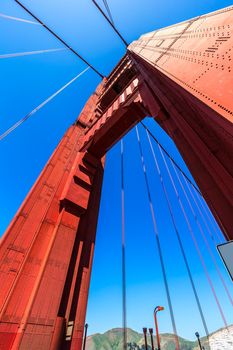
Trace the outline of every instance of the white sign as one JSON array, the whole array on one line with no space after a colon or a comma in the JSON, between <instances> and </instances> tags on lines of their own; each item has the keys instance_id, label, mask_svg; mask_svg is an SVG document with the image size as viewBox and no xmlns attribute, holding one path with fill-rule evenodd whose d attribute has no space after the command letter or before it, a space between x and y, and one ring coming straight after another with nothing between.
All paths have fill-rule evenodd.
<instances>
[{"instance_id":1,"label":"white sign","mask_svg":"<svg viewBox=\"0 0 233 350\"><path fill-rule=\"evenodd\" d=\"M224 263L230 275L232 280L233 280L233 241L231 241L226 243L218 245L217 248Z\"/></svg>"}]
</instances>

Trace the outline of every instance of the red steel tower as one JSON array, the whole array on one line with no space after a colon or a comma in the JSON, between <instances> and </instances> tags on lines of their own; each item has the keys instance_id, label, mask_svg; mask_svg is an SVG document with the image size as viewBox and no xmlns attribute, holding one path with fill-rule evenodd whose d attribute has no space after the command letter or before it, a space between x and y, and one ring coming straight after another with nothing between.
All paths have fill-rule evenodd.
<instances>
[{"instance_id":1,"label":"red steel tower","mask_svg":"<svg viewBox=\"0 0 233 350\"><path fill-rule=\"evenodd\" d=\"M69 128L11 223L1 242L0 253L0 349L41 350L54 349L81 349L98 214L104 165L104 157L107 151L129 130L146 116L151 116L171 136L183 157L227 239L233 239L232 222L233 192L233 66L232 61L233 39L232 35L233 21L233 6L170 27L146 34L129 46L126 54L109 76L105 78L87 102L76 123Z\"/></svg>"}]
</instances>

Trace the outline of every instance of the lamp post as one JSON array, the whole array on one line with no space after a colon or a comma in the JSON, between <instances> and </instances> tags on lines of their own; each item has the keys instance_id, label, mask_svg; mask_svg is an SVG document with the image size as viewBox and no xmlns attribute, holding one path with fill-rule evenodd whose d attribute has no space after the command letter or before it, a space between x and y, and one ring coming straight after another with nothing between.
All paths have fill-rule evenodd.
<instances>
[{"instance_id":1,"label":"lamp post","mask_svg":"<svg viewBox=\"0 0 233 350\"><path fill-rule=\"evenodd\" d=\"M161 350L160 343L159 332L158 325L157 316L157 312L164 310L164 307L160 306L157 306L154 310L154 317L156 332L157 342L158 350Z\"/></svg>"},{"instance_id":2,"label":"lamp post","mask_svg":"<svg viewBox=\"0 0 233 350\"><path fill-rule=\"evenodd\" d=\"M148 350L147 339L147 328L143 328L144 339L145 343L145 350Z\"/></svg>"},{"instance_id":3,"label":"lamp post","mask_svg":"<svg viewBox=\"0 0 233 350\"><path fill-rule=\"evenodd\" d=\"M201 350L203 350L201 343L200 338L199 332L196 332L195 334L197 338L200 349Z\"/></svg>"},{"instance_id":4,"label":"lamp post","mask_svg":"<svg viewBox=\"0 0 233 350\"><path fill-rule=\"evenodd\" d=\"M151 339L151 344L152 350L154 350L154 346L153 337L153 328L149 328L149 331Z\"/></svg>"},{"instance_id":5,"label":"lamp post","mask_svg":"<svg viewBox=\"0 0 233 350\"><path fill-rule=\"evenodd\" d=\"M83 350L85 350L86 345L86 341L87 333L88 325L86 322L85 327L84 335L83 346Z\"/></svg>"}]
</instances>

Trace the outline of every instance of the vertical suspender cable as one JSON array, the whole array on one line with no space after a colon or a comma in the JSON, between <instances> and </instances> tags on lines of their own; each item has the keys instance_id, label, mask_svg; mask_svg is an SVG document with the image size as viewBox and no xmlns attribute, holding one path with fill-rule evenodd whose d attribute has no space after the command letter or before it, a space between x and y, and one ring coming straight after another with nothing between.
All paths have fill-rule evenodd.
<instances>
[{"instance_id":1,"label":"vertical suspender cable","mask_svg":"<svg viewBox=\"0 0 233 350\"><path fill-rule=\"evenodd\" d=\"M113 22L109 19L101 8L95 0L92 0L93 3L102 15L107 21L118 36L127 48L128 44L127 42L124 38L119 31L115 26Z\"/></svg>"},{"instance_id":2,"label":"vertical suspender cable","mask_svg":"<svg viewBox=\"0 0 233 350\"><path fill-rule=\"evenodd\" d=\"M114 21L112 16L111 11L108 4L107 0L103 0L104 5L108 14L109 18L114 26L115 26Z\"/></svg>"},{"instance_id":3,"label":"vertical suspender cable","mask_svg":"<svg viewBox=\"0 0 233 350\"><path fill-rule=\"evenodd\" d=\"M225 327L227 328L227 323L221 306L217 296L216 292L209 274L206 265L194 234L191 225L184 207L182 202L178 191L173 179L169 168L163 153L161 149L160 145L158 145L159 150L163 160L169 176L171 182L178 201L184 217L191 237L193 241L195 247L198 254L205 273L207 279L213 294L215 300L222 319Z\"/></svg>"},{"instance_id":4,"label":"vertical suspender cable","mask_svg":"<svg viewBox=\"0 0 233 350\"><path fill-rule=\"evenodd\" d=\"M206 204L204 202L203 204L204 200L204 199L197 194L196 196L203 210L204 213L205 211L205 214L214 231L216 236L221 243L222 241L222 239L217 229L216 228L214 222L213 224L213 220L215 220L214 216L213 218L213 215L211 219L209 212L209 209L206 208ZM226 232L225 233L227 237L229 241L230 239ZM212 216L212 213L211 214Z\"/></svg>"},{"instance_id":5,"label":"vertical suspender cable","mask_svg":"<svg viewBox=\"0 0 233 350\"><path fill-rule=\"evenodd\" d=\"M155 153L148 131L146 129L146 132L148 140L153 157L157 171L166 200L166 201L172 221L173 225L179 244L184 261L188 274L189 278L195 298L200 315L207 338L209 335L209 333L207 325L201 305L191 272L190 268L185 252L183 245L178 228L176 224L175 218L172 210L172 206L163 180L163 176L160 169Z\"/></svg>"},{"instance_id":6,"label":"vertical suspender cable","mask_svg":"<svg viewBox=\"0 0 233 350\"><path fill-rule=\"evenodd\" d=\"M192 190L192 192L196 193L198 200L202 208L205 213L208 220L216 234L216 235L221 243L222 239L219 234L218 231L215 226L212 222L208 212L204 204L203 203L204 200L202 195L200 191L197 187L193 182L181 168L171 156L168 152L158 140L151 132L142 121L141 124L144 128L157 144L161 145L160 146L163 151L176 167L183 176L184 179L185 177L186 182L189 183L190 187ZM226 235L229 240L230 240L228 236ZM198 208L200 211L199 207ZM194 192L193 190L194 188Z\"/></svg>"},{"instance_id":7,"label":"vertical suspender cable","mask_svg":"<svg viewBox=\"0 0 233 350\"><path fill-rule=\"evenodd\" d=\"M124 182L124 147L123 140L121 140L121 195L122 217L122 311L123 333L123 350L127 350L127 320L126 301L126 273L125 252L125 203Z\"/></svg>"},{"instance_id":8,"label":"vertical suspender cable","mask_svg":"<svg viewBox=\"0 0 233 350\"><path fill-rule=\"evenodd\" d=\"M194 197L193 193L190 188L188 183L184 177L183 178L184 182L185 180L186 187L187 187L192 199L195 204L202 219L208 232L211 239L216 246L217 244L217 243L214 236L213 235L205 218L201 209L200 208L200 207L197 202L195 197Z\"/></svg>"},{"instance_id":9,"label":"vertical suspender cable","mask_svg":"<svg viewBox=\"0 0 233 350\"><path fill-rule=\"evenodd\" d=\"M233 306L233 301L229 291L223 277L221 272L219 268L215 257L212 251L208 241L203 230L195 211L189 198L185 189L178 173L173 164L171 163L173 167L175 173L179 183L184 194L189 206L192 213L195 221L198 227L202 237L205 243L207 249L210 255L216 269L216 271L220 279L225 290L229 300L232 306Z\"/></svg>"},{"instance_id":10,"label":"vertical suspender cable","mask_svg":"<svg viewBox=\"0 0 233 350\"><path fill-rule=\"evenodd\" d=\"M145 180L147 191L150 208L153 224L154 231L155 233L157 246L159 254L159 257L161 265L164 283L166 292L167 298L170 314L173 330L175 338L176 346L176 350L180 350L179 340L177 334L176 324L175 321L173 308L171 300L170 292L167 279L164 261L162 253L162 251L156 222L154 208L152 201L148 179L146 168L144 160L142 148L139 134L137 125L136 128L136 132L139 148L142 165Z\"/></svg>"},{"instance_id":11,"label":"vertical suspender cable","mask_svg":"<svg viewBox=\"0 0 233 350\"><path fill-rule=\"evenodd\" d=\"M202 197L202 195L199 189L198 188L185 172L182 169L174 159L169 153L158 140L153 134L147 127L143 122L140 122L140 123L143 127L153 139L159 146L160 144L160 146L163 151L167 156L173 163L176 167L183 175L192 187L193 188L194 188L197 193Z\"/></svg>"}]
</instances>

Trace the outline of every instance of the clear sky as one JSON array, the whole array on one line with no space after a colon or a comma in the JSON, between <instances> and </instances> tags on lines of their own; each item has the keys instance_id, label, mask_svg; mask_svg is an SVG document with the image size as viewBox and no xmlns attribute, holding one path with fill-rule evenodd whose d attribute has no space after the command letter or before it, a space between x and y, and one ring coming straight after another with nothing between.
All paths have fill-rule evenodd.
<instances>
[{"instance_id":1,"label":"clear sky","mask_svg":"<svg viewBox=\"0 0 233 350\"><path fill-rule=\"evenodd\" d=\"M4 231L52 152L67 128L76 118L88 97L94 90L100 79L90 70L71 86L19 128L0 143L0 235ZM165 311L160 314L161 332L171 332L170 321L147 198L135 132L133 129L125 138L126 224L127 300L128 326L140 331L143 326L153 326L152 312L155 305L160 304L165 305ZM121 326L121 230L120 185L120 146L116 145L108 154L105 173L88 310L87 321L90 325L89 332L102 332L112 327ZM0 59L1 84L0 89L0 134L84 69L85 65L70 52L61 51L16 58ZM125 52L125 48L106 23L89 0L23 0L28 7L104 74L107 75ZM142 140L158 224L177 322L178 334L191 339L196 330L204 334L185 269L164 200L143 129L139 127ZM231 5L232 1L222 0L195 1L173 0L156 1L152 0L108 0L116 24L128 42L138 38L141 34L199 15ZM0 17L0 54L47 49L62 48L61 44L40 26L6 19ZM210 331L223 325L190 237L166 175L165 179L189 260L192 260L192 268ZM229 323L233 322L232 307L227 299L212 263L204 247L202 251ZM146 119L146 123L182 166L186 168L172 142L158 126ZM0 13L30 20L31 18L12 0L0 0ZM221 270L232 294L232 285L222 265ZM200 235L192 217L193 227L199 242L203 245ZM221 264L214 246L210 243L220 266Z\"/></svg>"}]
</instances>

